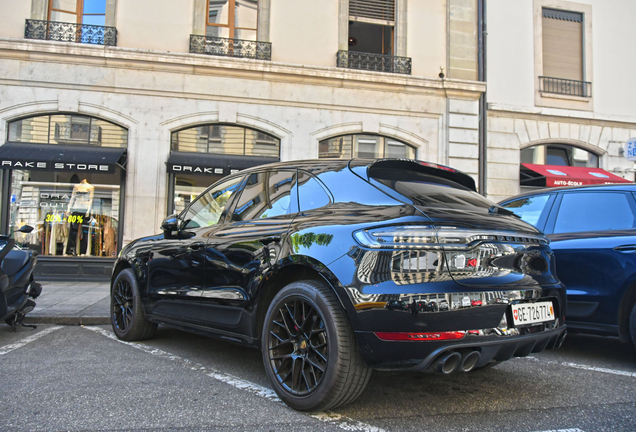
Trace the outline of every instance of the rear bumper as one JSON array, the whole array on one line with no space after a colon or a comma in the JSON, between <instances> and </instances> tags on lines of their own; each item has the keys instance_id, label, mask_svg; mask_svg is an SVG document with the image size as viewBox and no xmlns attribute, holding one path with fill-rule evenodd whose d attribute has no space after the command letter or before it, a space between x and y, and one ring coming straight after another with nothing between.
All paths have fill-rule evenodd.
<instances>
[{"instance_id":1,"label":"rear bumper","mask_svg":"<svg viewBox=\"0 0 636 432\"><path fill-rule=\"evenodd\" d=\"M364 360L371 368L383 370L425 370L433 367L439 358L454 352L464 355L473 351L479 352L480 356L475 368L483 367L492 361L504 361L516 357L522 357L548 349L559 348L567 332L567 326L563 325L552 329L520 335L490 335L486 336L474 335L468 335L460 341L389 341L381 340L375 333L361 331L356 333L357 344Z\"/></svg>"}]
</instances>

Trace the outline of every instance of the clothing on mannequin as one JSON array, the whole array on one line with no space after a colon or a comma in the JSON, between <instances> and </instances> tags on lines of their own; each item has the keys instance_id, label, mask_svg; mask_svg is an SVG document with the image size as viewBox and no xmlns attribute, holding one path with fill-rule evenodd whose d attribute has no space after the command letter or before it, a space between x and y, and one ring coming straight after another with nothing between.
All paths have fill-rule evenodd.
<instances>
[{"instance_id":1,"label":"clothing on mannequin","mask_svg":"<svg viewBox=\"0 0 636 432\"><path fill-rule=\"evenodd\" d=\"M82 249L87 250L87 242L91 237L84 234L82 227L85 223L88 227L89 222L88 217L91 212L95 188L84 178L81 182L73 187L72 195L68 205L67 219L70 223L68 240L65 249L65 254L70 255L82 255Z\"/></svg>"}]
</instances>

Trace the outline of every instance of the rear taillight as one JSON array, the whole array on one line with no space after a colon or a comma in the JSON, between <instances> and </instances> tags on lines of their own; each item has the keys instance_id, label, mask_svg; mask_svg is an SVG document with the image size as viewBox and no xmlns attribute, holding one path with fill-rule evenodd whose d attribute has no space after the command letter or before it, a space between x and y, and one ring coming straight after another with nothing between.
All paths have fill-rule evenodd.
<instances>
[{"instance_id":1,"label":"rear taillight","mask_svg":"<svg viewBox=\"0 0 636 432\"><path fill-rule=\"evenodd\" d=\"M380 339L386 341L431 341L454 340L458 340L463 338L467 335L465 331L451 331L447 332L438 332L418 333L396 332L375 332L375 335Z\"/></svg>"},{"instance_id":2,"label":"rear taillight","mask_svg":"<svg viewBox=\"0 0 636 432\"><path fill-rule=\"evenodd\" d=\"M435 227L431 225L412 225L383 227L355 231L353 236L361 246L372 249L393 250L393 263L394 271L430 271L440 267L444 255L449 270L472 273L479 272L492 272L495 267L511 269L519 264L514 261L516 253L513 243L521 243L527 245L547 244L547 240L542 236L525 234L521 236L516 232L477 230L449 226ZM513 257L512 261L502 260L502 257ZM402 252L396 254L396 249Z\"/></svg>"}]
</instances>

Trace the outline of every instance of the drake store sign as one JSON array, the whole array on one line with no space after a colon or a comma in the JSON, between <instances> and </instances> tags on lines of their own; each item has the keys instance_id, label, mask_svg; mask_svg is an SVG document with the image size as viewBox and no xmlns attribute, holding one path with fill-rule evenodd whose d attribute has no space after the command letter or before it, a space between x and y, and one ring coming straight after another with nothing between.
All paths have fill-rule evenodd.
<instances>
[{"instance_id":1,"label":"drake store sign","mask_svg":"<svg viewBox=\"0 0 636 432\"><path fill-rule=\"evenodd\" d=\"M68 171L78 171L101 172L109 172L111 166L100 164L67 163L57 162L38 161L20 160L0 160L0 167L4 169L38 169L45 170Z\"/></svg>"}]
</instances>

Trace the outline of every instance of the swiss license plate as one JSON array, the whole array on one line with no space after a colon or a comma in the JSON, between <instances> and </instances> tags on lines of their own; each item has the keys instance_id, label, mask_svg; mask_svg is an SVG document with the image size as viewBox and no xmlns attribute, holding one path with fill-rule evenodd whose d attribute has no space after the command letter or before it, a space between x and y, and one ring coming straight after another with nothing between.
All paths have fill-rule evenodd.
<instances>
[{"instance_id":1,"label":"swiss license plate","mask_svg":"<svg viewBox=\"0 0 636 432\"><path fill-rule=\"evenodd\" d=\"M554 311L552 302L537 302L535 303L523 303L511 305L513 321L515 326L520 326L537 323L552 321L555 319Z\"/></svg>"}]
</instances>

